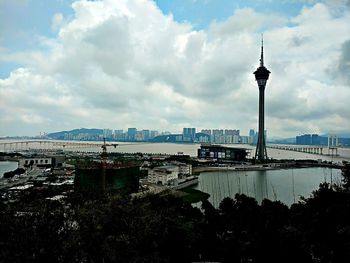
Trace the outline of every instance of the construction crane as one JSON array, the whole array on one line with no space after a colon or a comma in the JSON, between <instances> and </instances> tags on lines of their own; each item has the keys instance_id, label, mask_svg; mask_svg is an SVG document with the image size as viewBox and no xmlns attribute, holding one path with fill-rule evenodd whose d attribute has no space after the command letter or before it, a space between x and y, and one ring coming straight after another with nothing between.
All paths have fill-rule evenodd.
<instances>
[{"instance_id":1,"label":"construction crane","mask_svg":"<svg viewBox=\"0 0 350 263\"><path fill-rule=\"evenodd\" d=\"M118 144L106 144L106 140L107 139L103 138L103 144L101 146L102 150L101 157L102 163L105 167L106 166L107 160L107 155L108 157L107 151L107 147L109 146L113 146L115 149L117 145L118 147Z\"/></svg>"},{"instance_id":2,"label":"construction crane","mask_svg":"<svg viewBox=\"0 0 350 263\"><path fill-rule=\"evenodd\" d=\"M102 170L101 168L102 182L102 187L103 191L105 190L106 182L106 177L107 159L108 156L107 151L107 147L109 146L113 146L115 149L118 144L106 144L106 140L104 136L103 140L103 144L101 146L102 150L101 157Z\"/></svg>"}]
</instances>

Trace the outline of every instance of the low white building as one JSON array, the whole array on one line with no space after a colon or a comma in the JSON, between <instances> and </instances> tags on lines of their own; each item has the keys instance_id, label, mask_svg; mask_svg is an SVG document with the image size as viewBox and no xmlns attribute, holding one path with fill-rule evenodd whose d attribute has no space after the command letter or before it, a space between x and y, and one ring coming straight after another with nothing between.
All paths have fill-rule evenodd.
<instances>
[{"instance_id":1,"label":"low white building","mask_svg":"<svg viewBox=\"0 0 350 263\"><path fill-rule=\"evenodd\" d=\"M166 166L161 166L153 168L148 171L148 182L158 184L167 185L171 185L175 183L177 181L179 172L179 167L174 165L168 165Z\"/></svg>"},{"instance_id":2,"label":"low white building","mask_svg":"<svg viewBox=\"0 0 350 263\"><path fill-rule=\"evenodd\" d=\"M19 159L19 167L36 166L51 166L52 164L52 158L50 157L33 157L31 158L23 158Z\"/></svg>"},{"instance_id":3,"label":"low white building","mask_svg":"<svg viewBox=\"0 0 350 263\"><path fill-rule=\"evenodd\" d=\"M176 161L174 162L172 162L171 165L174 165L178 167L179 171L179 175L192 175L192 165L190 164L183 163Z\"/></svg>"},{"instance_id":4,"label":"low white building","mask_svg":"<svg viewBox=\"0 0 350 263\"><path fill-rule=\"evenodd\" d=\"M62 166L65 161L65 156L57 155L54 156L43 156L27 157L23 157L19 159L19 167L21 168L30 166L45 167L62 167Z\"/></svg>"}]
</instances>

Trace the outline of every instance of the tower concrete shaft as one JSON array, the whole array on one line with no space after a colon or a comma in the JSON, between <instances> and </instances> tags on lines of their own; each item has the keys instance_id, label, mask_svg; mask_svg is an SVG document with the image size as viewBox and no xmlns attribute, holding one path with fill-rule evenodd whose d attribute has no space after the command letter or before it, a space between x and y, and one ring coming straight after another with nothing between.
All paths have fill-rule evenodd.
<instances>
[{"instance_id":1,"label":"tower concrete shaft","mask_svg":"<svg viewBox=\"0 0 350 263\"><path fill-rule=\"evenodd\" d=\"M255 157L258 161L262 162L268 159L267 154L265 137L264 120L265 115L264 110L265 106L264 103L265 91L265 87L266 86L263 85L259 86L259 122L258 135L258 139L256 149Z\"/></svg>"},{"instance_id":2,"label":"tower concrete shaft","mask_svg":"<svg viewBox=\"0 0 350 263\"><path fill-rule=\"evenodd\" d=\"M256 148L255 159L260 162L264 162L268 159L267 154L265 136L265 129L264 125L265 111L264 113L265 105L264 101L265 99L265 89L267 81L269 77L270 71L264 66L263 39L262 40L261 53L260 64L259 68L254 72L255 77L258 84L259 92L259 118L258 139Z\"/></svg>"}]
</instances>

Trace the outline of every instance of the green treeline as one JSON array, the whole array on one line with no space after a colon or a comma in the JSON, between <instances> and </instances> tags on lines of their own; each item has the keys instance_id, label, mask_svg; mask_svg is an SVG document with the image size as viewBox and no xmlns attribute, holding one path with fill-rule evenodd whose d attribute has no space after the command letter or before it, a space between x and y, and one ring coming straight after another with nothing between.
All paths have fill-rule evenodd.
<instances>
[{"instance_id":1,"label":"green treeline","mask_svg":"<svg viewBox=\"0 0 350 263\"><path fill-rule=\"evenodd\" d=\"M216 210L207 200L202 203L202 209L195 208L181 199L170 195L151 195L141 199L130 199L124 196L112 195L89 196L71 192L64 201L51 201L33 196L28 196L13 204L1 204L0 225L0 262L186 262L342 262L350 262L350 165L343 170L344 181L342 186L332 187L324 183L311 197L289 207L279 202L264 200L260 206L253 198L237 194L234 199L225 198Z\"/></svg>"}]
</instances>

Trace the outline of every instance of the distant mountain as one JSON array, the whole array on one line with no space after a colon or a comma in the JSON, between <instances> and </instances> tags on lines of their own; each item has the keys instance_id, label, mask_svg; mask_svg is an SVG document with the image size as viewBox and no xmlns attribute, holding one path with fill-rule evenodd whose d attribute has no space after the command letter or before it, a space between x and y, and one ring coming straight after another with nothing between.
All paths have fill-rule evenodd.
<instances>
[{"instance_id":1,"label":"distant mountain","mask_svg":"<svg viewBox=\"0 0 350 263\"><path fill-rule=\"evenodd\" d=\"M350 138L350 133L342 133L337 135L339 136L337 137L342 138Z\"/></svg>"},{"instance_id":2,"label":"distant mountain","mask_svg":"<svg viewBox=\"0 0 350 263\"><path fill-rule=\"evenodd\" d=\"M268 142L272 143L287 144L295 144L296 142L296 138L294 137L292 138L274 138L268 139Z\"/></svg>"},{"instance_id":3,"label":"distant mountain","mask_svg":"<svg viewBox=\"0 0 350 263\"><path fill-rule=\"evenodd\" d=\"M75 129L68 131L63 131L51 133L50 132L47 136L52 139L72 139L72 137L75 137L80 136L84 137L84 135L92 139L96 136L97 137L103 134L103 129L95 129L97 128L89 129L85 128L81 128L79 129Z\"/></svg>"},{"instance_id":4,"label":"distant mountain","mask_svg":"<svg viewBox=\"0 0 350 263\"><path fill-rule=\"evenodd\" d=\"M333 133L339 137L337 138L350 138L350 133ZM321 134L320 136L328 137L328 134Z\"/></svg>"}]
</instances>

